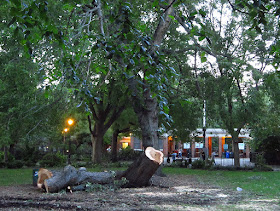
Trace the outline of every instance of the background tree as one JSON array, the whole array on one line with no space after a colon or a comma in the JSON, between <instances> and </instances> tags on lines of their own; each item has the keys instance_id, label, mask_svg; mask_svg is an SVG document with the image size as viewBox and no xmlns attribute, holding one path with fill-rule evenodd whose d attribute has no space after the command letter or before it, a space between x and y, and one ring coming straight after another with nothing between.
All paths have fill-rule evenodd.
<instances>
[{"instance_id":1,"label":"background tree","mask_svg":"<svg viewBox=\"0 0 280 211\"><path fill-rule=\"evenodd\" d=\"M128 134L136 131L134 130L140 127L137 124L137 118L132 108L127 108L121 115L118 119L112 126L113 134L112 133L111 150L111 160L114 162L118 161L117 160L117 152L118 148L117 144L118 142L118 138L120 134ZM137 133L132 134L135 136L136 135L137 137Z\"/></svg>"}]
</instances>

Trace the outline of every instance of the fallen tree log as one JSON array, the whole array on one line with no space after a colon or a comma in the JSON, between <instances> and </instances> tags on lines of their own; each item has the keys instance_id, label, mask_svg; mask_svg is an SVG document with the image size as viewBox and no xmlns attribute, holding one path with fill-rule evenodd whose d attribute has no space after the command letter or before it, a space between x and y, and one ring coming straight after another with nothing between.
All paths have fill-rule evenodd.
<instances>
[{"instance_id":1,"label":"fallen tree log","mask_svg":"<svg viewBox=\"0 0 280 211\"><path fill-rule=\"evenodd\" d=\"M62 171L52 171L53 177L49 178L44 181L44 186L47 192L57 192L70 186L76 186L87 183L87 182L95 184L109 184L114 182L114 180L122 180L122 178L126 178L126 183L121 187L141 187L149 185L149 181L163 161L163 153L151 147L147 147L144 153L134 162L130 166L126 171L118 173L115 175L111 172L89 172L83 167L77 170L73 166L69 165L65 167Z\"/></svg>"},{"instance_id":2,"label":"fallen tree log","mask_svg":"<svg viewBox=\"0 0 280 211\"><path fill-rule=\"evenodd\" d=\"M57 192L68 187L69 186L75 186L89 182L91 183L100 184L108 184L113 182L114 178L112 173L108 172L89 172L83 167L78 170L77 170L72 166L68 165L60 172L53 172L53 177L49 179L45 180L44 184L47 192Z\"/></svg>"}]
</instances>

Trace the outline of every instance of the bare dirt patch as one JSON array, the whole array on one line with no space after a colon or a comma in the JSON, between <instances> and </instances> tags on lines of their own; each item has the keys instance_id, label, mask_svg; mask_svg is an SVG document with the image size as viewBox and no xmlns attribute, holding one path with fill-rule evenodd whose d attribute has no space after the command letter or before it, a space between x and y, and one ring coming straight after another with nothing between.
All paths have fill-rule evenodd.
<instances>
[{"instance_id":1,"label":"bare dirt patch","mask_svg":"<svg viewBox=\"0 0 280 211\"><path fill-rule=\"evenodd\" d=\"M240 192L232 190L227 190L213 186L199 183L195 177L188 175L177 175L171 176L153 179L155 186L140 188L120 189L116 191L108 190L98 191L89 193L84 191L69 193L62 193L48 194L41 191L31 185L24 185L4 187L0 187L0 209L3 210L230 210L280 210L279 201L271 200L267 201L258 199L253 199L244 192Z\"/></svg>"}]
</instances>

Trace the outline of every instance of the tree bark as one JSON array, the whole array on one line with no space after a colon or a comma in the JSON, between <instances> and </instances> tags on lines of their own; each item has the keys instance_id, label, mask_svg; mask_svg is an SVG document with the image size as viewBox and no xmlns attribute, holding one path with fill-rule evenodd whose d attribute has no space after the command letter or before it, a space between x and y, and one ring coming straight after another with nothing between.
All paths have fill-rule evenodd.
<instances>
[{"instance_id":1,"label":"tree bark","mask_svg":"<svg viewBox=\"0 0 280 211\"><path fill-rule=\"evenodd\" d=\"M138 117L138 119L142 132L142 142L144 148L152 146L156 149L159 149L158 132L158 108L157 97L152 97L151 86L144 81L143 90L143 95L141 96L137 89L137 85L135 79L133 79L129 82L129 86L132 91L132 95L133 103L134 110ZM170 14L171 16L174 12L173 7L174 0L168 0L169 5L162 16L154 33L153 38L153 42L149 51L150 54L153 55L155 51L159 48L171 22ZM140 103L143 102L143 105Z\"/></svg>"},{"instance_id":2,"label":"tree bark","mask_svg":"<svg viewBox=\"0 0 280 211\"><path fill-rule=\"evenodd\" d=\"M236 167L240 167L240 159L239 152L238 139L238 135L232 135L232 142L234 157L234 166Z\"/></svg>"},{"instance_id":3,"label":"tree bark","mask_svg":"<svg viewBox=\"0 0 280 211\"><path fill-rule=\"evenodd\" d=\"M15 156L15 144L10 144L9 151L10 154L14 156Z\"/></svg>"},{"instance_id":4,"label":"tree bark","mask_svg":"<svg viewBox=\"0 0 280 211\"><path fill-rule=\"evenodd\" d=\"M106 107L101 101L95 109L94 104L90 104L90 109L92 113L92 117L95 123L94 124L94 128L92 129L91 117L89 116L88 115L89 129L91 134L92 146L92 162L95 163L100 163L102 159L103 150L103 138L106 132L111 126L119 117L125 108L125 106L124 105L117 107L112 107L109 103Z\"/></svg>"},{"instance_id":5,"label":"tree bark","mask_svg":"<svg viewBox=\"0 0 280 211\"><path fill-rule=\"evenodd\" d=\"M111 150L111 160L112 162L116 162L117 160L117 139L119 132L119 130L115 130L113 133L112 137Z\"/></svg>"},{"instance_id":6,"label":"tree bark","mask_svg":"<svg viewBox=\"0 0 280 211\"><path fill-rule=\"evenodd\" d=\"M158 108L157 99L151 97L151 92L149 88L145 91L143 98L144 96L145 102L145 107L143 107L139 110L135 110L138 117L138 119L141 129L142 133L142 137L143 147L146 148L150 146L154 147L155 149L159 149L158 136Z\"/></svg>"},{"instance_id":7,"label":"tree bark","mask_svg":"<svg viewBox=\"0 0 280 211\"><path fill-rule=\"evenodd\" d=\"M100 132L100 133L91 134L92 146L92 162L95 163L101 163L102 159L103 149L103 140L104 134Z\"/></svg>"},{"instance_id":8,"label":"tree bark","mask_svg":"<svg viewBox=\"0 0 280 211\"><path fill-rule=\"evenodd\" d=\"M7 146L4 146L4 162L7 162L8 160L8 151Z\"/></svg>"},{"instance_id":9,"label":"tree bark","mask_svg":"<svg viewBox=\"0 0 280 211\"><path fill-rule=\"evenodd\" d=\"M44 184L47 192L54 193L52 192L57 192L68 187L69 186L74 186L86 183L88 182L96 184L107 184L113 182L113 175L109 172L87 172L85 168L81 168L77 170L72 166L68 165L60 172L53 172L53 177L44 181Z\"/></svg>"}]
</instances>

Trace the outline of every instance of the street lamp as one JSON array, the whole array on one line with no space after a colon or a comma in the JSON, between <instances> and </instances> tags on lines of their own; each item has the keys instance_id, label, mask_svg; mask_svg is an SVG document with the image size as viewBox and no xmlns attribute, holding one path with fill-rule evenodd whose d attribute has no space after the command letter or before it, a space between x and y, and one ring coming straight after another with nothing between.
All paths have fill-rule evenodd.
<instances>
[{"instance_id":1,"label":"street lamp","mask_svg":"<svg viewBox=\"0 0 280 211\"><path fill-rule=\"evenodd\" d=\"M70 118L70 119L67 120L68 125L71 126L74 124L74 120Z\"/></svg>"},{"instance_id":2,"label":"street lamp","mask_svg":"<svg viewBox=\"0 0 280 211\"><path fill-rule=\"evenodd\" d=\"M71 164L71 159L70 161L71 155L71 141L69 136L68 147L69 147L68 152L68 162L67 160L68 164ZM67 123L70 127L71 126L74 124L74 120L71 118L70 117L67 121ZM64 132L66 132L70 130L68 128L64 128L68 130Z\"/></svg>"},{"instance_id":3,"label":"street lamp","mask_svg":"<svg viewBox=\"0 0 280 211\"><path fill-rule=\"evenodd\" d=\"M63 128L65 129L61 132L64 134L64 144L65 142L65 134L70 130L67 128Z\"/></svg>"}]
</instances>

